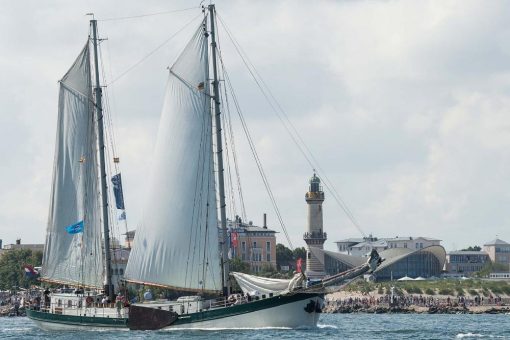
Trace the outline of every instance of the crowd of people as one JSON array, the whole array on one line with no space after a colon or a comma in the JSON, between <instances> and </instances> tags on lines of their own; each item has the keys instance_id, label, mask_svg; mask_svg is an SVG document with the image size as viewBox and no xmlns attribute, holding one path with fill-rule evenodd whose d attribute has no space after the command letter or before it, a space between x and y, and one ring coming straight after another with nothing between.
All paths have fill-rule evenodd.
<instances>
[{"instance_id":1,"label":"crowd of people","mask_svg":"<svg viewBox=\"0 0 510 340\"><path fill-rule=\"evenodd\" d=\"M427 307L436 307L445 306L452 307L489 306L510 305L510 299L504 299L499 296L491 296L487 297L479 296L472 297L456 296L440 297L417 295L392 295L388 294L380 296L371 296L371 295L360 297L359 296L347 297L343 299L337 298L326 300L326 306L331 308L348 306L352 307L367 308L379 306L390 307L408 307L412 306Z\"/></svg>"}]
</instances>

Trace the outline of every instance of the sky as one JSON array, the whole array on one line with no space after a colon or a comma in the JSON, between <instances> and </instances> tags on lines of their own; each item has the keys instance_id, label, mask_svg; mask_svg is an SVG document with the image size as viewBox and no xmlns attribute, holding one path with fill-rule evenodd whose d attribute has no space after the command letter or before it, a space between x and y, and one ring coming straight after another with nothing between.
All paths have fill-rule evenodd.
<instances>
[{"instance_id":1,"label":"sky","mask_svg":"<svg viewBox=\"0 0 510 340\"><path fill-rule=\"evenodd\" d=\"M439 238L448 251L488 242L497 237L510 242L510 4L505 1L278 1L216 1L217 10L314 155L321 175L326 175L358 221L361 231L354 226L327 190L324 205L324 229L328 234L325 249L335 249L334 241L371 234L378 237L419 236ZM58 83L85 43L89 32L88 13L94 12L103 41L101 45L111 114L122 173L129 228L135 228L141 216L145 186L156 136L167 76L167 66L171 65L198 23L200 1L34 1L0 1L1 74L0 97L0 237L6 245L21 237L22 243L43 243L49 207L56 129ZM294 247L305 246L301 236L306 231L307 209L304 197L313 168L309 165L250 76L221 26L219 34L223 55L246 120ZM260 225L264 211L268 214L268 226L279 232L277 241L286 242L239 124L233 120L243 193L248 219ZM193 7L197 9L156 15L141 16ZM137 18L118 20L105 19L133 16ZM187 22L194 21L170 40Z\"/></svg>"}]
</instances>

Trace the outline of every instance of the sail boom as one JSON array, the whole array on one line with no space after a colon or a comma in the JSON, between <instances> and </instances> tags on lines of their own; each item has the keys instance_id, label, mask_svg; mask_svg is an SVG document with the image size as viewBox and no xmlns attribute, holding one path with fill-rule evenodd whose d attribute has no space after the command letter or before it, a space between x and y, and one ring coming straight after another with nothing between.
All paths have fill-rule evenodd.
<instances>
[{"instance_id":1,"label":"sail boom","mask_svg":"<svg viewBox=\"0 0 510 340\"><path fill-rule=\"evenodd\" d=\"M219 294L222 292L219 290L215 290L199 289L182 287L178 287L170 285L167 285L156 283L142 281L130 279L125 278L124 281L131 283L142 285L155 287L169 289L186 292L200 293L215 294Z\"/></svg>"},{"instance_id":2,"label":"sail boom","mask_svg":"<svg viewBox=\"0 0 510 340\"><path fill-rule=\"evenodd\" d=\"M102 289L103 287L102 286L94 285L89 285L74 281L58 280L45 277L41 277L37 279L42 282L53 284L64 285L72 286L73 287L87 288L98 289Z\"/></svg>"}]
</instances>

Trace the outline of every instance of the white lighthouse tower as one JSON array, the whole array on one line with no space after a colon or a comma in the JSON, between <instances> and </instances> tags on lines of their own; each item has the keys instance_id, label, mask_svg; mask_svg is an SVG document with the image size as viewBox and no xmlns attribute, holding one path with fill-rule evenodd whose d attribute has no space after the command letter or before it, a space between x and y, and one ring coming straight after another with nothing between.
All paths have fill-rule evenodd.
<instances>
[{"instance_id":1,"label":"white lighthouse tower","mask_svg":"<svg viewBox=\"0 0 510 340\"><path fill-rule=\"evenodd\" d=\"M313 279L314 278L320 279L326 275L324 267L324 256L322 252L316 252L317 256L311 251L311 247L323 249L323 245L327 238L327 234L323 230L323 223L322 204L324 200L324 193L321 186L319 177L314 174L310 181L309 191L305 194L305 199L308 205L308 222L307 231L304 235L304 240L307 245L306 276Z\"/></svg>"}]
</instances>

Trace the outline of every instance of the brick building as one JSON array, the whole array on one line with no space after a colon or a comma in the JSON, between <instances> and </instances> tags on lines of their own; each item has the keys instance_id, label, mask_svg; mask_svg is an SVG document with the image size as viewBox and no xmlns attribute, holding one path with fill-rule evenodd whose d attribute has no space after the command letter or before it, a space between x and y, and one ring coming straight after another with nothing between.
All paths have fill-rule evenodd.
<instances>
[{"instance_id":1,"label":"brick building","mask_svg":"<svg viewBox=\"0 0 510 340\"><path fill-rule=\"evenodd\" d=\"M276 268L276 232L267 228L264 214L264 224L262 227L256 226L251 222L247 223L243 223L239 217L234 221L228 221L228 237L230 244L230 254L232 258L238 258L249 264L252 272L257 273L268 267Z\"/></svg>"}]
</instances>

